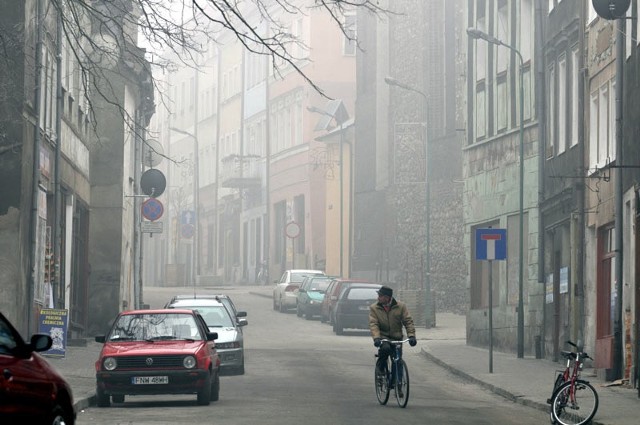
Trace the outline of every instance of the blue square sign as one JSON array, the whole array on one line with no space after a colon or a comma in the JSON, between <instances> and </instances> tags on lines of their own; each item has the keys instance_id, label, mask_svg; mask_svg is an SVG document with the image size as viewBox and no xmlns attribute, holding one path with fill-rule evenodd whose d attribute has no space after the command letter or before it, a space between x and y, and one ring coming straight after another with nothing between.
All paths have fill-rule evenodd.
<instances>
[{"instance_id":1,"label":"blue square sign","mask_svg":"<svg viewBox=\"0 0 640 425\"><path fill-rule=\"evenodd\" d=\"M476 229L476 260L506 260L507 256L507 229L486 228L484 229Z\"/></svg>"}]
</instances>

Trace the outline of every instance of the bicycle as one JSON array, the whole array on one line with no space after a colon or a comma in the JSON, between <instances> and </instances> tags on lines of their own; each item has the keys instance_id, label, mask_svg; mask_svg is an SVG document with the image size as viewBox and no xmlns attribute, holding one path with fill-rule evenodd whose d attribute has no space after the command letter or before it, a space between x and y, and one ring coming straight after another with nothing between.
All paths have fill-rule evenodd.
<instances>
[{"instance_id":1,"label":"bicycle","mask_svg":"<svg viewBox=\"0 0 640 425\"><path fill-rule=\"evenodd\" d=\"M547 403L550 404L550 420L552 424L571 425L581 425L589 423L596 413L599 401L598 394L592 385L587 381L580 379L580 375L585 359L593 359L584 351L580 345L567 340L568 344L574 347L577 351L561 351L561 355L566 359L566 368L556 376L554 387L551 398L547 399Z\"/></svg>"},{"instance_id":2,"label":"bicycle","mask_svg":"<svg viewBox=\"0 0 640 425\"><path fill-rule=\"evenodd\" d=\"M401 350L402 344L409 341L409 338L399 341L394 341L386 339L381 340L382 343L387 342L391 344L393 348L393 353L388 356L385 363L378 358L375 367L375 383L376 395L380 404L385 405L388 401L391 389L394 389L398 405L403 408L407 405L409 397L410 384L407 364L402 358ZM377 352L374 357L380 357Z\"/></svg>"}]
</instances>

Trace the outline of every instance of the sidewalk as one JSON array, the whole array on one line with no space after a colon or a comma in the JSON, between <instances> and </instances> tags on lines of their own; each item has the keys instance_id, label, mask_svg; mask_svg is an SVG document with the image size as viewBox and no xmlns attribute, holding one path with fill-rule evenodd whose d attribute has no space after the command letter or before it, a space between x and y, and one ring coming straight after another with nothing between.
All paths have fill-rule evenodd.
<instances>
[{"instance_id":1,"label":"sidewalk","mask_svg":"<svg viewBox=\"0 0 640 425\"><path fill-rule=\"evenodd\" d=\"M417 335L422 354L429 359L459 376L494 392L512 401L548 412L549 406L545 400L550 397L556 370L563 369L564 365L547 360L530 357L519 359L515 353L493 352L493 373L489 373L489 350L466 345L466 317L441 312L437 316L437 326L433 329L417 328ZM604 381L598 379L591 370L585 369L581 375L594 386L599 396L599 407L591 424L598 425L637 425L640 421L640 401L637 390L621 386L606 387Z\"/></svg>"},{"instance_id":2,"label":"sidewalk","mask_svg":"<svg viewBox=\"0 0 640 425\"><path fill-rule=\"evenodd\" d=\"M447 313L438 313L436 329L417 328L417 336L422 354L427 358L465 379L518 403L548 412L549 406L545 403L551 392L556 370L563 368L561 364L529 357L518 359L514 353L493 352L493 373L489 373L489 350L466 346L466 317ZM74 392L76 407L78 412L95 403L95 374L94 363L97 358L102 344L88 340L70 341L64 358L47 357L50 363L69 381ZM591 382L599 394L599 407L593 422L594 425L637 425L640 421L640 400L637 396L637 390L624 387L604 387L605 383L593 376L590 370L584 370L583 377ZM269 296L265 291L254 291L254 295Z\"/></svg>"}]
</instances>

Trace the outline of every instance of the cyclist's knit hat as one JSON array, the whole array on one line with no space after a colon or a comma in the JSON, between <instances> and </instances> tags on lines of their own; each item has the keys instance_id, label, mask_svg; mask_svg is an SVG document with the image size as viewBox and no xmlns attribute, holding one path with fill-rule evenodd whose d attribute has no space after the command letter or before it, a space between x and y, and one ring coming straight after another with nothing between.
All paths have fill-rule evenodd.
<instances>
[{"instance_id":1,"label":"cyclist's knit hat","mask_svg":"<svg viewBox=\"0 0 640 425\"><path fill-rule=\"evenodd\" d=\"M392 297L393 295L393 289L389 287L385 286L383 286L376 292L380 295L383 296L387 296Z\"/></svg>"}]
</instances>

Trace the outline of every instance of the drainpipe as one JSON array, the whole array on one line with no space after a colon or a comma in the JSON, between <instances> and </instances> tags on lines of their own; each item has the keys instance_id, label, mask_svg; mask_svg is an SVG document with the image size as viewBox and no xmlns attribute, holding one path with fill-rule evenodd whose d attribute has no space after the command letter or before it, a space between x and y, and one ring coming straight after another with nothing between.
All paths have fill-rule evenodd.
<instances>
[{"instance_id":1,"label":"drainpipe","mask_svg":"<svg viewBox=\"0 0 640 425\"><path fill-rule=\"evenodd\" d=\"M614 339L614 375L616 379L622 378L622 355L623 351L622 344L622 336L623 330L622 319L623 271L623 227L623 166L622 162L623 156L623 129L622 125L623 121L623 69L625 54L625 19L617 19L615 24L617 28L616 33L616 57L615 61L616 71L616 100L615 104L616 124L616 135L615 144L616 148L615 185L615 271L615 284Z\"/></svg>"},{"instance_id":2,"label":"drainpipe","mask_svg":"<svg viewBox=\"0 0 640 425\"><path fill-rule=\"evenodd\" d=\"M546 327L546 299L545 266L544 262L545 256L545 226L543 214L539 207L545 199L545 186L544 182L545 172L546 123L545 81L544 46L544 29L542 25L544 16L541 5L541 1L535 1L535 48L534 52L536 67L536 102L537 106L536 111L538 123L538 236L537 240L538 250L537 260L538 264L538 282L541 293L540 305L542 310L542 320L540 333L535 339L536 344L535 348L536 358L544 358L544 346Z\"/></svg>"},{"instance_id":3,"label":"drainpipe","mask_svg":"<svg viewBox=\"0 0 640 425\"><path fill-rule=\"evenodd\" d=\"M54 167L54 212L53 245L54 270L52 274L54 287L52 291L54 295L54 307L59 308L65 308L64 286L60 275L61 253L62 211L62 199L60 169L61 163L61 150L62 136L61 131L63 106L62 87L62 24L62 9L58 9L57 13L56 58L56 66L58 71L56 75L56 137Z\"/></svg>"},{"instance_id":4,"label":"drainpipe","mask_svg":"<svg viewBox=\"0 0 640 425\"><path fill-rule=\"evenodd\" d=\"M40 125L40 118L43 112L41 106L41 90L42 62L41 58L43 39L43 7L42 0L37 0L36 5L36 28L37 36L35 58L35 88L34 93L35 115L34 132L35 130L32 158L33 163L32 174L30 228L30 235L31 243L29 269L29 290L27 314L27 329L28 333L32 333L32 322L34 311L35 289L36 273L40 265L36 264L37 253L38 245L37 241L38 235L37 229L38 221L38 210L40 166L39 156L42 136Z\"/></svg>"}]
</instances>

